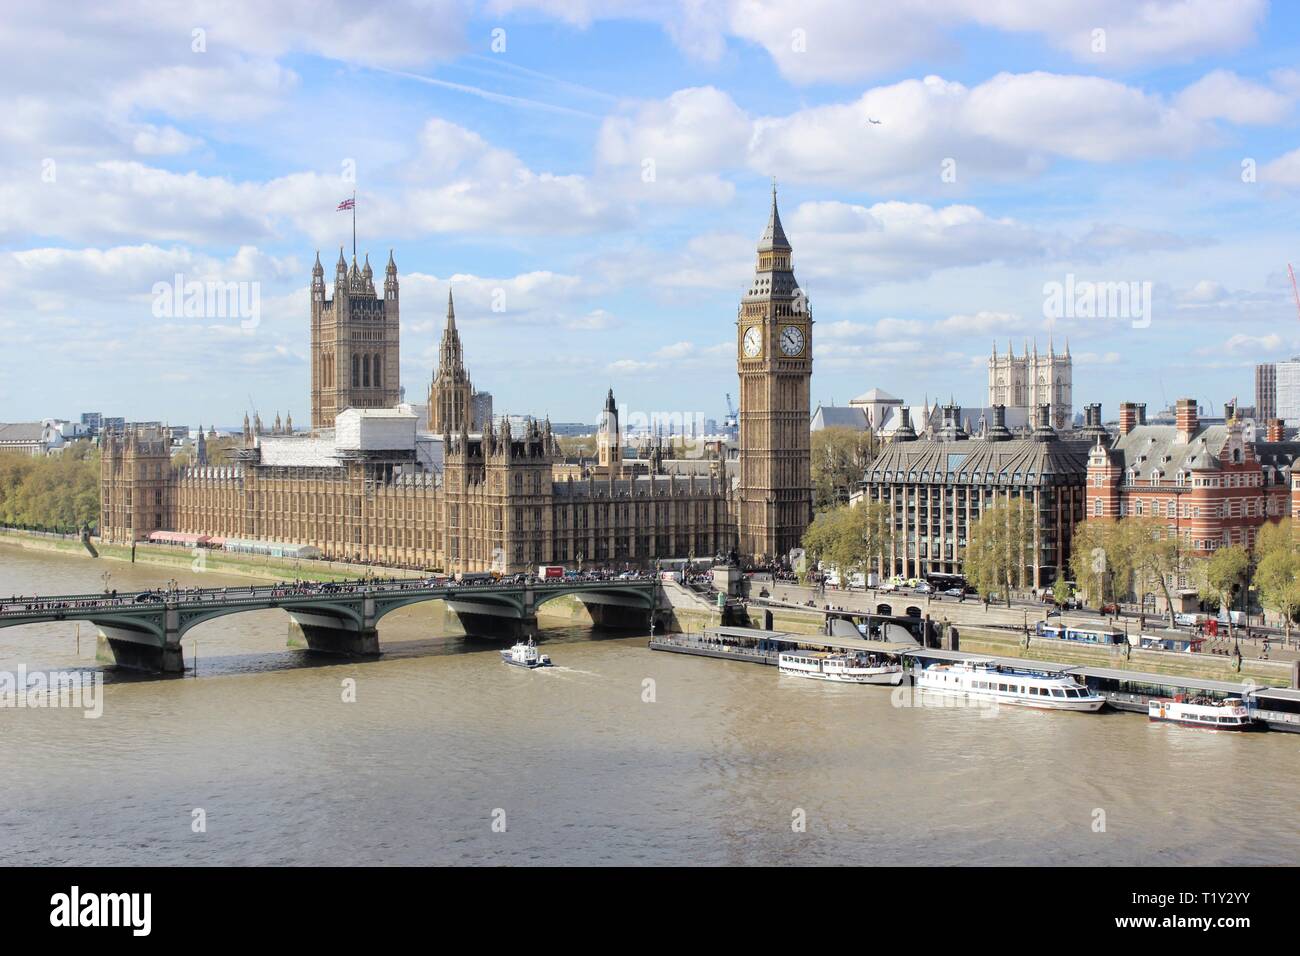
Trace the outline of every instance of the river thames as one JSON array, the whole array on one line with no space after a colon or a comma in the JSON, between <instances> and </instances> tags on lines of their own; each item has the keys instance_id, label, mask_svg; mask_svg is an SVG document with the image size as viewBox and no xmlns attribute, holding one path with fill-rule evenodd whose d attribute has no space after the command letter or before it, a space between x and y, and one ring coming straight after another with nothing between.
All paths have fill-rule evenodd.
<instances>
[{"instance_id":1,"label":"river thames","mask_svg":"<svg viewBox=\"0 0 1300 956\"><path fill-rule=\"evenodd\" d=\"M795 864L1300 864L1300 735L1262 732L1238 735L1150 723L1139 715L1047 713L1004 708L991 718L975 708L895 708L889 690L780 678L774 668L650 652L645 637L544 621L541 634L556 667L532 672L502 665L496 642L445 635L439 609L427 605L395 612L380 624L381 659L334 661L287 646L288 617L276 610L212 620L186 635L185 665L198 653L198 674L162 679L107 673L101 718L70 709L0 709L0 851L6 864ZM0 544L0 593L84 593L102 589L105 569L122 592L157 585L176 576L182 586L248 585L249 579L49 554ZM93 628L66 623L0 629L0 670L97 669Z\"/></svg>"}]
</instances>

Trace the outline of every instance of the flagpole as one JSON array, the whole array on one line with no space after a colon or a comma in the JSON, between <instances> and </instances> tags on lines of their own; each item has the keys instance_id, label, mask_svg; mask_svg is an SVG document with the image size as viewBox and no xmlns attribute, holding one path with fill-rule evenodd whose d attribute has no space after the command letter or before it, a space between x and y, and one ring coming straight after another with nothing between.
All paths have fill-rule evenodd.
<instances>
[{"instance_id":1,"label":"flagpole","mask_svg":"<svg viewBox=\"0 0 1300 956\"><path fill-rule=\"evenodd\" d=\"M356 193L354 188L352 209L353 215L353 258L355 262L356 256L356 211L355 201Z\"/></svg>"}]
</instances>

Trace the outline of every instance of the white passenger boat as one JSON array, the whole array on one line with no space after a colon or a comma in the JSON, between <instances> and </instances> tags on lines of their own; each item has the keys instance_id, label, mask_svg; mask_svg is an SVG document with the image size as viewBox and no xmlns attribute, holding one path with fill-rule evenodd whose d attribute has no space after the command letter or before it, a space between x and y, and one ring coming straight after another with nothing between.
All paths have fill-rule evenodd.
<instances>
[{"instance_id":1,"label":"white passenger boat","mask_svg":"<svg viewBox=\"0 0 1300 956\"><path fill-rule=\"evenodd\" d=\"M1206 697L1194 697L1188 698L1177 697L1170 699L1153 699L1149 701L1149 719L1157 721L1164 721L1223 730L1242 730L1251 728L1252 722L1248 709L1240 698L1217 699Z\"/></svg>"},{"instance_id":2,"label":"white passenger boat","mask_svg":"<svg viewBox=\"0 0 1300 956\"><path fill-rule=\"evenodd\" d=\"M527 642L518 642L508 649L500 652L505 663L528 668L548 667L553 665L548 655L540 653L534 641L530 638Z\"/></svg>"},{"instance_id":3,"label":"white passenger boat","mask_svg":"<svg viewBox=\"0 0 1300 956\"><path fill-rule=\"evenodd\" d=\"M1067 675L1054 676L1019 670L989 660L975 659L948 664L933 664L918 672L915 681L917 686L925 690L1003 704L1053 710L1098 711L1106 700Z\"/></svg>"},{"instance_id":4,"label":"white passenger boat","mask_svg":"<svg viewBox=\"0 0 1300 956\"><path fill-rule=\"evenodd\" d=\"M900 664L890 662L873 654L806 651L781 652L778 662L779 674L837 682L898 686L902 682L903 670Z\"/></svg>"}]
</instances>

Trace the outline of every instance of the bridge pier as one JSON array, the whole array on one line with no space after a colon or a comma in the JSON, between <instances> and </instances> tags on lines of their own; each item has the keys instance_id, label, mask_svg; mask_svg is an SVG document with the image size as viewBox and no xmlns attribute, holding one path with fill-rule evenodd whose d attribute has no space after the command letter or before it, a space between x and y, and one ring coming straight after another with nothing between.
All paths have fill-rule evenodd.
<instances>
[{"instance_id":1,"label":"bridge pier","mask_svg":"<svg viewBox=\"0 0 1300 956\"><path fill-rule=\"evenodd\" d=\"M368 657L379 656L380 652L377 627L350 628L342 625L339 620L301 614L292 614L289 626L289 645L305 644L308 650L316 653L354 657Z\"/></svg>"},{"instance_id":2,"label":"bridge pier","mask_svg":"<svg viewBox=\"0 0 1300 956\"><path fill-rule=\"evenodd\" d=\"M480 613L453 608L449 603L447 609L448 616L455 619L467 637L480 637L518 641L530 636L536 636L538 625L536 616L529 618L508 617L491 613Z\"/></svg>"},{"instance_id":3,"label":"bridge pier","mask_svg":"<svg viewBox=\"0 0 1300 956\"><path fill-rule=\"evenodd\" d=\"M645 608L631 605L608 603L583 600L594 627L604 629L622 629L648 631L651 611Z\"/></svg>"},{"instance_id":4,"label":"bridge pier","mask_svg":"<svg viewBox=\"0 0 1300 956\"><path fill-rule=\"evenodd\" d=\"M177 674L184 672L183 654L179 640L179 633L169 628L166 637L160 642L155 634L98 624L97 656L121 668L152 673Z\"/></svg>"}]
</instances>

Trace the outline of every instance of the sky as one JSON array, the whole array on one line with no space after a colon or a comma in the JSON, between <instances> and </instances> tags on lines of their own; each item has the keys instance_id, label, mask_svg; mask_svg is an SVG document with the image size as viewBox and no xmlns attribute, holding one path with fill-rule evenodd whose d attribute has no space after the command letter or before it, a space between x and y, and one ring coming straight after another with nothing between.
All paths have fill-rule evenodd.
<instances>
[{"instance_id":1,"label":"sky","mask_svg":"<svg viewBox=\"0 0 1300 956\"><path fill-rule=\"evenodd\" d=\"M776 182L796 273L813 312L813 407L879 387L904 399L984 404L991 347L1071 348L1076 409L1096 400L1111 419L1120 401L1253 402L1253 364L1300 355L1300 317L1287 265L1300 262L1296 228L1300 181L1300 5L1248 0L893 0L889 3L757 0L460 0L102 3L12 5L0 25L0 84L8 110L0 148L0 422L76 416L87 409L138 420L237 425L246 410L309 419L309 280L317 249L331 283L340 245L351 255L351 217L335 207L356 191L358 252L381 274L391 248L400 272L402 380L409 401L424 401L451 287L470 374L502 412L595 422L607 387L632 412L721 418L737 391L735 319ZM238 290L232 309L175 307L185 285ZM1081 292L1107 283L1091 315Z\"/></svg>"}]
</instances>

